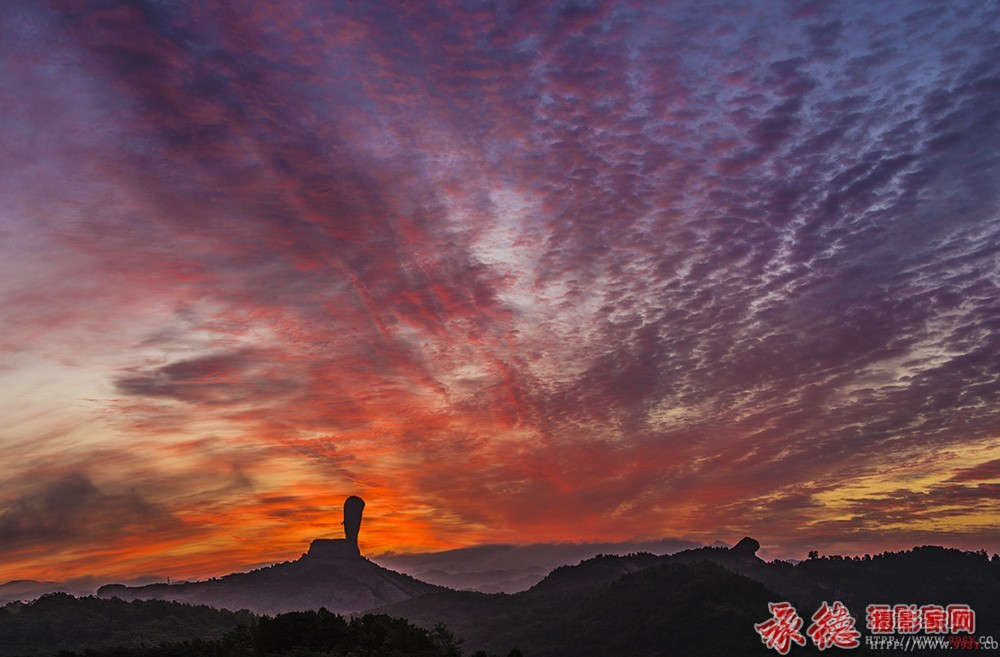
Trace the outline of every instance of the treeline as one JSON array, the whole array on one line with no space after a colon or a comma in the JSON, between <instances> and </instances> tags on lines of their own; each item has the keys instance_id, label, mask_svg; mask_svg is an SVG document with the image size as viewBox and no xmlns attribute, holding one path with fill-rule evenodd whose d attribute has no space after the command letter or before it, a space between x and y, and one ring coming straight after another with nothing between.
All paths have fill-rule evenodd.
<instances>
[{"instance_id":1,"label":"treeline","mask_svg":"<svg viewBox=\"0 0 1000 657\"><path fill-rule=\"evenodd\" d=\"M63 593L46 594L32 603L10 603L0 608L0 657L17 656L49 656L60 650L95 649L146 644L152 645L195 638L215 640L241 625L248 625L254 617L248 612L235 612L155 600L128 603L117 599L79 598Z\"/></svg>"},{"instance_id":2,"label":"treeline","mask_svg":"<svg viewBox=\"0 0 1000 657\"><path fill-rule=\"evenodd\" d=\"M902 552L880 554L868 559L814 558L796 564L765 561L724 548L700 548L662 556L639 553L620 557L604 555L556 570L532 589L512 595L491 595L446 590L388 606L381 611L428 625L441 621L465 641L465 647L497 652L515 644L532 657L604 657L608 655L772 655L753 627L769 617L768 602L790 601L809 625L812 614L825 602L841 601L852 613L858 630L866 634L865 610L868 604L969 604L976 613L976 636L1000 636L1000 560L989 559L984 551L972 552L926 545ZM804 656L821 652L811 644L794 647L792 655Z\"/></svg>"},{"instance_id":3,"label":"treeline","mask_svg":"<svg viewBox=\"0 0 1000 657\"><path fill-rule=\"evenodd\" d=\"M405 620L381 614L369 614L349 620L325 610L292 612L271 617L161 601L124 602L117 599L77 598L64 594L49 594L32 603L13 603L0 608L0 657L222 657L462 657L458 640L441 624L428 631ZM479 652L472 657L500 657ZM521 657L515 649L507 657Z\"/></svg>"},{"instance_id":4,"label":"treeline","mask_svg":"<svg viewBox=\"0 0 1000 657\"><path fill-rule=\"evenodd\" d=\"M442 621L465 640L467 647L495 653L517 645L529 657L585 657L682 655L686 657L773 655L754 630L754 625L768 617L768 602L784 599L758 582L736 574L708 560L690 564L655 564L647 567L647 554L630 557L599 557L561 571L552 581L546 581L530 590L512 595L452 591L436 593L390 606L385 611L425 624ZM813 647L796 648L795 656L802 657L820 654Z\"/></svg>"},{"instance_id":5,"label":"treeline","mask_svg":"<svg viewBox=\"0 0 1000 657\"><path fill-rule=\"evenodd\" d=\"M163 644L158 646L117 647L100 650L89 649L82 652L60 651L56 657L346 657L461 657L461 652L454 637L441 625L429 631L415 626L404 620L383 615L367 615L349 620L322 609L318 611L289 612L272 617L264 616L253 619L249 625L241 625L219 639L211 641L200 639Z\"/></svg>"}]
</instances>

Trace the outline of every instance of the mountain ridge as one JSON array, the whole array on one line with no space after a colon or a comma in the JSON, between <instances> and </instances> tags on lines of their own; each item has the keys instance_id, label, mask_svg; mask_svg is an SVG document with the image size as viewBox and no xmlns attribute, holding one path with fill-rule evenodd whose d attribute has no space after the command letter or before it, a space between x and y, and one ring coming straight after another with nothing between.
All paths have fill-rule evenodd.
<instances>
[{"instance_id":1,"label":"mountain ridge","mask_svg":"<svg viewBox=\"0 0 1000 657\"><path fill-rule=\"evenodd\" d=\"M362 556L340 556L324 553L323 548L329 545L314 541L309 551L296 560L279 563L242 573L235 573L199 582L163 583L134 587L117 584L102 585L97 592L98 597L116 597L126 601L155 599L210 606L234 611L244 609L263 614L271 614L324 608L337 613L355 613L429 593L440 588L378 565Z\"/></svg>"},{"instance_id":2,"label":"mountain ridge","mask_svg":"<svg viewBox=\"0 0 1000 657\"><path fill-rule=\"evenodd\" d=\"M377 604L364 612L387 615L430 630L442 624L464 641L465 654L503 654L516 645L529 657L597 657L609 654L770 655L753 628L768 617L768 602L788 601L807 622L820 603L840 601L850 610L863 637L866 633L865 604L968 604L978 615L974 636L1000 636L1000 557L936 546L924 546L862 558L815 555L803 562L763 561L756 556L756 542L741 542L743 549L704 547L666 556L643 552L621 555L598 555L554 570L529 590L513 594L490 594L437 587L378 566L361 556L343 556L349 549L336 542L318 542L298 560L202 582L140 587L103 587L102 596L192 603L206 599L215 607L256 609L263 614L285 613L279 609L341 609ZM794 650L796 655L820 654L811 644Z\"/></svg>"},{"instance_id":3,"label":"mountain ridge","mask_svg":"<svg viewBox=\"0 0 1000 657\"><path fill-rule=\"evenodd\" d=\"M557 568L532 588L519 593L486 595L472 592L440 591L377 609L428 628L442 622L465 641L469 649L493 651L514 644L533 657L580 657L605 654L637 654L635 647L616 643L613 637L590 636L599 650L579 640L583 628L603 627L612 635L622 633L606 617L619 615L622 627L628 626L648 655L664 654L676 636L644 630L619 609L631 609L643 618L684 629L691 624L707 628L705 645L698 644L691 634L681 654L767 654L752 626L768 618L768 602L790 601L806 622L821 603L839 601L850 608L859 631L866 633L865 607L869 604L969 604L979 617L976 635L1000 635L1000 557L989 560L983 552L970 552L935 546L922 546L900 552L888 552L866 558L816 557L795 564L781 561L763 562L744 544L744 549L704 547L667 555L640 553L621 556L601 554L574 565ZM721 619L718 611L728 610L733 614L732 627L706 626ZM707 617L684 616L683 609L694 606L703 610ZM664 587L682 587L674 597L660 590ZM815 654L811 645L795 654ZM725 642L706 648L722 634ZM661 640L659 653L653 648ZM742 591L732 596L726 591Z\"/></svg>"}]
</instances>

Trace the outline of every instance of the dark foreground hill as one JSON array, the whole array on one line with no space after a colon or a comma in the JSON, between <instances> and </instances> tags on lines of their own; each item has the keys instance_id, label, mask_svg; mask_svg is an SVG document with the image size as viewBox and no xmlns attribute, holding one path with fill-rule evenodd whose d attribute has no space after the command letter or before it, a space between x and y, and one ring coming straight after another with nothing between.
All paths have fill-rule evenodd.
<instances>
[{"instance_id":1,"label":"dark foreground hill","mask_svg":"<svg viewBox=\"0 0 1000 657\"><path fill-rule=\"evenodd\" d=\"M513 595L487 595L470 592L441 591L383 608L386 613L401 616L427 627L442 622L464 640L466 648L494 651L510 645L519 646L527 657L583 657L616 654L636 656L681 655L755 655L776 654L763 646L752 626L769 618L767 602L791 601L805 621L803 633L821 602L842 601L856 618L856 629L866 636L865 608L869 604L969 604L977 614L976 635L1000 637L1000 560L989 560L985 554L934 547L923 547L861 559L835 557L811 559L797 564L761 561L751 552L706 547L667 556L647 554L596 557L555 571L532 589ZM794 655L819 654L813 646L792 646Z\"/></svg>"},{"instance_id":2,"label":"dark foreground hill","mask_svg":"<svg viewBox=\"0 0 1000 657\"><path fill-rule=\"evenodd\" d=\"M103 600L92 597L76 598L64 593L47 594L32 603L10 603L0 608L0 657L51 655L60 650L101 649L123 646L151 645L195 639L211 640L218 639L239 626L249 624L254 617L248 612L234 612L161 601L141 601L130 603L119 600Z\"/></svg>"},{"instance_id":3,"label":"dark foreground hill","mask_svg":"<svg viewBox=\"0 0 1000 657\"><path fill-rule=\"evenodd\" d=\"M759 583L707 561L694 564L652 564L652 554L627 557L599 557L573 568L561 569L553 578L526 592L511 595L464 592L440 592L386 607L387 613L404 617L424 627L444 621L469 651L499 652L508 646L517 646L526 657L603 657L609 655L648 657L664 655L770 655L753 630L753 624L766 619L768 602L776 600L778 596ZM803 648L798 654L819 654Z\"/></svg>"},{"instance_id":4,"label":"dark foreground hill","mask_svg":"<svg viewBox=\"0 0 1000 657\"><path fill-rule=\"evenodd\" d=\"M340 543L329 541L315 541L308 553L297 560L274 565L245 573L238 573L205 581L131 587L111 585L100 588L97 594L102 597L115 597L125 600L142 600L155 599L205 605L232 610L247 609L256 613L269 614L323 608L339 613L354 613L419 596L440 588L382 567L356 554L344 554L342 550L329 549L343 547Z\"/></svg>"},{"instance_id":5,"label":"dark foreground hill","mask_svg":"<svg viewBox=\"0 0 1000 657\"><path fill-rule=\"evenodd\" d=\"M425 630L400 619L381 615L366 615L348 620L325 610L300 612L258 617L248 612L234 613L164 601L134 602L73 597L65 594L52 594L28 604L14 603L0 609L0 656L9 657L215 657L460 657L460 651L454 637L442 627Z\"/></svg>"},{"instance_id":6,"label":"dark foreground hill","mask_svg":"<svg viewBox=\"0 0 1000 657\"><path fill-rule=\"evenodd\" d=\"M526 657L594 657L608 655L655 657L670 655L774 655L761 642L753 626L770 618L768 602L790 602L807 623L822 602L842 601L854 616L864 653L867 604L967 604L976 612L975 636L1000 637L1000 559L989 560L985 554L929 546L856 560L838 557L813 558L797 564L762 561L755 556L756 541L746 550L705 548L664 556L642 553L623 556L601 556L555 570L530 590L510 595L455 591L427 585L381 569L363 559L328 559L314 552L295 562L205 583L156 588L104 589L104 593L158 594L179 592L205 600L216 594L223 605L272 609L278 605L323 606L327 602L366 605L399 589L405 596L377 609L386 615L372 626L407 637L409 622L440 638L447 636L441 624L460 638L465 656L507 655L516 645ZM22 618L0 617L0 643L24 632L17 623L28 623L38 641L57 639L79 650L92 627L109 627L120 634L132 626L133 633L117 640L133 647L125 655L250 655L246 635L230 629L220 638L206 639L207 626L193 633L186 629L196 622L171 606L138 621L116 608L93 611L89 617L58 617L39 633L27 605L4 607ZM143 652L134 646L153 645L165 635L191 644L179 652ZM341 654L303 644L286 653L302 657ZM288 623L327 626L308 613ZM792 646L792 655L820 654L814 646ZM234 616L212 610L204 611L220 615L207 623L234 623ZM90 600L85 606L100 603L126 605L122 600ZM342 654L422 654L372 651ZM210 652L192 636L223 651ZM268 621L254 618L250 630ZM896 654L888 650L877 651L886 657Z\"/></svg>"}]
</instances>

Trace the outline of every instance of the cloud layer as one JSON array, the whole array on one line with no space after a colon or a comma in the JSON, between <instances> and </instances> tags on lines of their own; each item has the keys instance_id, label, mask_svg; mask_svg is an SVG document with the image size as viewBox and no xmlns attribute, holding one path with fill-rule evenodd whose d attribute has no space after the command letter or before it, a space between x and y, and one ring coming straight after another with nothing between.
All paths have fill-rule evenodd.
<instances>
[{"instance_id":1,"label":"cloud layer","mask_svg":"<svg viewBox=\"0 0 1000 657\"><path fill-rule=\"evenodd\" d=\"M674 536L707 542L753 534L775 555L799 557L808 549L854 553L936 542L997 550L1000 379L999 46L996 8L982 3L889 3L870 8L824 3L563 3L558 5L251 2L242 13L205 3L16 2L0 21L5 115L0 179L0 403L11 428L3 440L0 531L20 541L9 572L26 576L94 571L134 575L141 566L200 576L224 569L220 548L242 563L292 557L310 536L339 531L338 503L354 492L370 500L364 536L373 550L435 549L485 542L586 541ZM86 545L60 552L58 514L43 528L25 525L29 480L51 488L86 484L92 510L130 509L105 529L125 542L150 532L142 564L100 550L89 523L64 527Z\"/></svg>"}]
</instances>

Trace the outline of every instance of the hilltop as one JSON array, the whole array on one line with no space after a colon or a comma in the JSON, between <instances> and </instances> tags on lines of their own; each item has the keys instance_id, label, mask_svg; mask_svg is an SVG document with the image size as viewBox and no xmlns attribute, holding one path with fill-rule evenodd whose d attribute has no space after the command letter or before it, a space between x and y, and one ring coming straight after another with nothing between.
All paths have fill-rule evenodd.
<instances>
[{"instance_id":1,"label":"hilltop","mask_svg":"<svg viewBox=\"0 0 1000 657\"><path fill-rule=\"evenodd\" d=\"M345 539L318 539L312 542L308 551L297 560L276 564L245 573L237 573L204 581L131 587L117 584L103 586L98 591L98 596L132 600L161 600L208 605L216 608L234 610L246 609L262 615L323 608L338 613L356 613L430 593L441 588L375 564L362 556L357 545L364 502L353 495L345 501L344 512Z\"/></svg>"},{"instance_id":2,"label":"hilltop","mask_svg":"<svg viewBox=\"0 0 1000 657\"><path fill-rule=\"evenodd\" d=\"M513 595L442 591L383 607L380 611L429 627L442 622L463 639L470 650L497 651L514 644L531 657L594 657L611 654L758 655L774 654L763 646L752 625L768 618L767 602L790 601L807 620L822 602L842 601L854 615L858 630L866 634L864 610L867 604L969 604L978 614L977 634L998 636L1000 629L1000 559L989 560L985 553L927 546L863 558L826 557L809 559L797 564L779 561L766 562L756 557L756 540L730 548L710 547L687 550L673 555L637 553L622 556L600 555L573 566L558 567L531 589ZM819 654L812 646L794 649L794 655Z\"/></svg>"}]
</instances>

